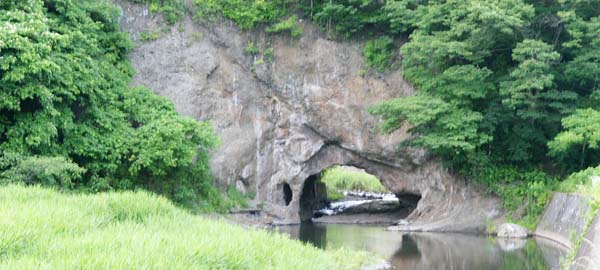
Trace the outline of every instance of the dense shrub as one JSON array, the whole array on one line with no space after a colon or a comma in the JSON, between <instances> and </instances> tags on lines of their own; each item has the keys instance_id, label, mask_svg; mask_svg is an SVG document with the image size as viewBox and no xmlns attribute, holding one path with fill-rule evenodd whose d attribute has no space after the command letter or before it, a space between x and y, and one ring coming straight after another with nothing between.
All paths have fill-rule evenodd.
<instances>
[{"instance_id":1,"label":"dense shrub","mask_svg":"<svg viewBox=\"0 0 600 270\"><path fill-rule=\"evenodd\" d=\"M11 172L20 175L32 173L37 177L25 177L26 182L56 183L96 191L119 189L146 188L160 192L179 202L193 201L211 205L219 202L221 195L213 186L208 165L208 152L219 143L210 123L195 121L177 114L172 103L144 88L132 88L128 86L133 72L127 60L127 54L132 45L126 34L119 32L118 20L119 10L107 1L33 0L29 1L2 1L0 7L0 151L20 153L25 157ZM162 6L176 2L161 1ZM47 172L41 169L53 167L57 167Z\"/></svg>"},{"instance_id":2,"label":"dense shrub","mask_svg":"<svg viewBox=\"0 0 600 270\"><path fill-rule=\"evenodd\" d=\"M163 14L164 18L169 24L173 24L178 21L179 21L183 18L185 11L184 0L127 0L136 3L145 3L150 5L150 11L154 13L157 12Z\"/></svg>"},{"instance_id":3,"label":"dense shrub","mask_svg":"<svg viewBox=\"0 0 600 270\"><path fill-rule=\"evenodd\" d=\"M246 30L251 29L261 24L268 24L276 22L288 13L288 8L292 0L272 0L270 1L258 0L193 0L197 11L197 15L200 20L213 20L218 14L235 22L241 29Z\"/></svg>"},{"instance_id":4,"label":"dense shrub","mask_svg":"<svg viewBox=\"0 0 600 270\"><path fill-rule=\"evenodd\" d=\"M85 170L74 163L62 157L23 157L17 154L11 153L3 153L0 157L0 183L14 183L39 184L49 186L57 186L67 188L71 188L79 182Z\"/></svg>"},{"instance_id":5,"label":"dense shrub","mask_svg":"<svg viewBox=\"0 0 600 270\"><path fill-rule=\"evenodd\" d=\"M266 32L271 33L289 32L292 37L296 38L302 35L303 29L298 24L298 17L294 15L293 15L288 18L281 21L266 29Z\"/></svg>"},{"instance_id":6,"label":"dense shrub","mask_svg":"<svg viewBox=\"0 0 600 270\"><path fill-rule=\"evenodd\" d=\"M504 208L509 212L509 217L519 223L533 230L551 197L553 191L557 189L558 180L542 171L534 169L528 170L518 170L513 167L497 167L488 164L488 166L461 172L476 182L486 185L489 192L499 196L502 199Z\"/></svg>"},{"instance_id":7,"label":"dense shrub","mask_svg":"<svg viewBox=\"0 0 600 270\"><path fill-rule=\"evenodd\" d=\"M337 0L333 1L325 0L304 0L300 1L305 14L311 16L314 21L321 26L330 34L340 34L348 38L355 34L363 32L367 30L372 30L380 32L389 29L389 23L386 15L383 9L385 1L355 0ZM396 2L394 1L386 1L389 2Z\"/></svg>"},{"instance_id":8,"label":"dense shrub","mask_svg":"<svg viewBox=\"0 0 600 270\"><path fill-rule=\"evenodd\" d=\"M393 57L394 51L393 41L389 36L384 36L377 39L368 41L366 43L363 52L365 58L368 66L375 69L379 71L385 71L389 67Z\"/></svg>"}]
</instances>

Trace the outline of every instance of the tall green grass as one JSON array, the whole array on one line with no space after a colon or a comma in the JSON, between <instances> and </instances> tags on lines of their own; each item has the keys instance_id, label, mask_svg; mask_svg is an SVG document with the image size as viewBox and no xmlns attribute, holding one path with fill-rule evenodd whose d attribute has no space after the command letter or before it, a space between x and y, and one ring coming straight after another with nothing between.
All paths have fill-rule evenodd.
<instances>
[{"instance_id":1,"label":"tall green grass","mask_svg":"<svg viewBox=\"0 0 600 270\"><path fill-rule=\"evenodd\" d=\"M365 172L354 170L341 166L335 166L323 171L320 179L327 187L328 198L332 200L340 199L343 195L343 191L354 190L383 193L385 192L389 192L376 177Z\"/></svg>"},{"instance_id":2,"label":"tall green grass","mask_svg":"<svg viewBox=\"0 0 600 270\"><path fill-rule=\"evenodd\" d=\"M559 184L558 191L576 193L588 196L591 200L592 207L596 209L600 208L600 183L592 184L592 177L600 177L600 166L596 167L591 167L572 174Z\"/></svg>"},{"instance_id":3,"label":"tall green grass","mask_svg":"<svg viewBox=\"0 0 600 270\"><path fill-rule=\"evenodd\" d=\"M91 270L100 269L122 270L143 269L221 269L226 270L249 269L325 269L359 269L362 264L371 260L368 254L342 250L324 251L272 232L249 230L193 215L174 206L169 200L144 192L105 193L92 195L80 194L65 194L47 188L10 185L0 188L0 269L38 270L79 269Z\"/></svg>"}]
</instances>

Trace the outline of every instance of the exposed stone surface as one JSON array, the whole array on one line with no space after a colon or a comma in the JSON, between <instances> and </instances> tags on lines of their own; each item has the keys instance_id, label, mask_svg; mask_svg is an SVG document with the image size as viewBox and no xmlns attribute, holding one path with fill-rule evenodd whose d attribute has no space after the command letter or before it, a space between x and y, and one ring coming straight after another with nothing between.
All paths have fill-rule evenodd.
<instances>
[{"instance_id":1,"label":"exposed stone surface","mask_svg":"<svg viewBox=\"0 0 600 270\"><path fill-rule=\"evenodd\" d=\"M345 209L342 213L333 215L324 215L318 218L314 218L311 220L315 223L326 223L349 224L384 224L388 225L399 219L408 217L407 216L411 213L412 209L401 206L398 201L382 200L374 200L365 203L351 206Z\"/></svg>"},{"instance_id":2,"label":"exposed stone surface","mask_svg":"<svg viewBox=\"0 0 600 270\"><path fill-rule=\"evenodd\" d=\"M573 263L570 269L575 270L595 270L600 269L600 214L597 214L581 242L581 245Z\"/></svg>"},{"instance_id":3,"label":"exposed stone surface","mask_svg":"<svg viewBox=\"0 0 600 270\"><path fill-rule=\"evenodd\" d=\"M374 200L368 202L347 208L344 213L352 214L365 213L379 213L392 212L398 210L402 207L398 201L382 200Z\"/></svg>"},{"instance_id":4,"label":"exposed stone surface","mask_svg":"<svg viewBox=\"0 0 600 270\"><path fill-rule=\"evenodd\" d=\"M222 146L214 152L211 166L215 177L221 185L233 185L243 192L251 192L257 194L250 206L260 207L278 223L296 223L300 221L299 213L301 192L306 179L333 165L349 165L358 167L378 177L386 187L396 194L414 194L423 196L415 210L408 218L414 230L469 231L483 231L486 219L492 219L502 214L498 200L484 195L482 191L467 184L436 164L425 152L420 150L398 151L396 145L408 137L405 128L387 136L377 131L378 119L366 113L367 108L384 100L413 94L413 90L403 79L399 70L383 74L361 76L361 70L365 67L359 42L338 42L325 39L317 29L305 23L305 32L299 40L283 35L268 35L263 32L241 32L230 22L224 21L205 26L197 25L188 15L180 26L174 26L157 40L144 42L138 40L141 31L163 27L160 19L148 14L146 7L117 1L122 7L121 27L138 42L130 56L136 72L132 85L143 85L172 100L180 113L202 120L211 120L222 139ZM244 49L250 40L257 44L262 52L273 49L272 62L262 54L255 56L246 54ZM287 205L283 191L284 182L290 185L292 192L291 202Z\"/></svg>"},{"instance_id":5,"label":"exposed stone surface","mask_svg":"<svg viewBox=\"0 0 600 270\"><path fill-rule=\"evenodd\" d=\"M553 196L544 213L536 229L535 234L537 236L548 238L558 242L569 248L573 248L572 237L576 237L583 234L587 223L588 212L590 208L589 203L587 198L581 195L560 193L556 192Z\"/></svg>"},{"instance_id":6,"label":"exposed stone surface","mask_svg":"<svg viewBox=\"0 0 600 270\"><path fill-rule=\"evenodd\" d=\"M500 238L526 238L529 234L528 230L525 228L519 225L510 223L505 223L500 225L499 225L497 229L497 236Z\"/></svg>"}]
</instances>

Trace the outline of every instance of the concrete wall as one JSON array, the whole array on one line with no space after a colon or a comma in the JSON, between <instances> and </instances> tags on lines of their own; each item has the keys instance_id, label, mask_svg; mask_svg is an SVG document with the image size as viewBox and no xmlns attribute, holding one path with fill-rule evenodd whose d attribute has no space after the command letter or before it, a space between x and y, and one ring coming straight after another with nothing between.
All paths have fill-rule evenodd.
<instances>
[{"instance_id":1,"label":"concrete wall","mask_svg":"<svg viewBox=\"0 0 600 270\"><path fill-rule=\"evenodd\" d=\"M596 270L600 269L600 214L597 214L581 242L580 248L570 269L575 270Z\"/></svg>"},{"instance_id":2,"label":"concrete wall","mask_svg":"<svg viewBox=\"0 0 600 270\"><path fill-rule=\"evenodd\" d=\"M573 248L573 242L578 236L583 234L587 223L587 219L589 208L589 201L586 197L575 194L560 193L556 192L553 196L545 211L539 224L535 231L535 235L553 240L571 249Z\"/></svg>"}]
</instances>

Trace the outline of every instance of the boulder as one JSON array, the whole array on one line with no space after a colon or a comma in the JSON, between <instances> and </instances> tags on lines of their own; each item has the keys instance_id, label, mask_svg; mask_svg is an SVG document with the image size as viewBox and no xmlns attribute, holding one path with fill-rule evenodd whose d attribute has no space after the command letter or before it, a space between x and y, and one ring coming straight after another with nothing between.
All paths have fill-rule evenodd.
<instances>
[{"instance_id":1,"label":"boulder","mask_svg":"<svg viewBox=\"0 0 600 270\"><path fill-rule=\"evenodd\" d=\"M351 206L342 211L347 214L371 213L381 213L397 211L401 207L399 201L385 200L373 200L360 204Z\"/></svg>"},{"instance_id":2,"label":"boulder","mask_svg":"<svg viewBox=\"0 0 600 270\"><path fill-rule=\"evenodd\" d=\"M528 237L529 233L528 229L525 228L519 225L511 223L505 223L498 226L497 231L497 236L500 238L524 238Z\"/></svg>"}]
</instances>

